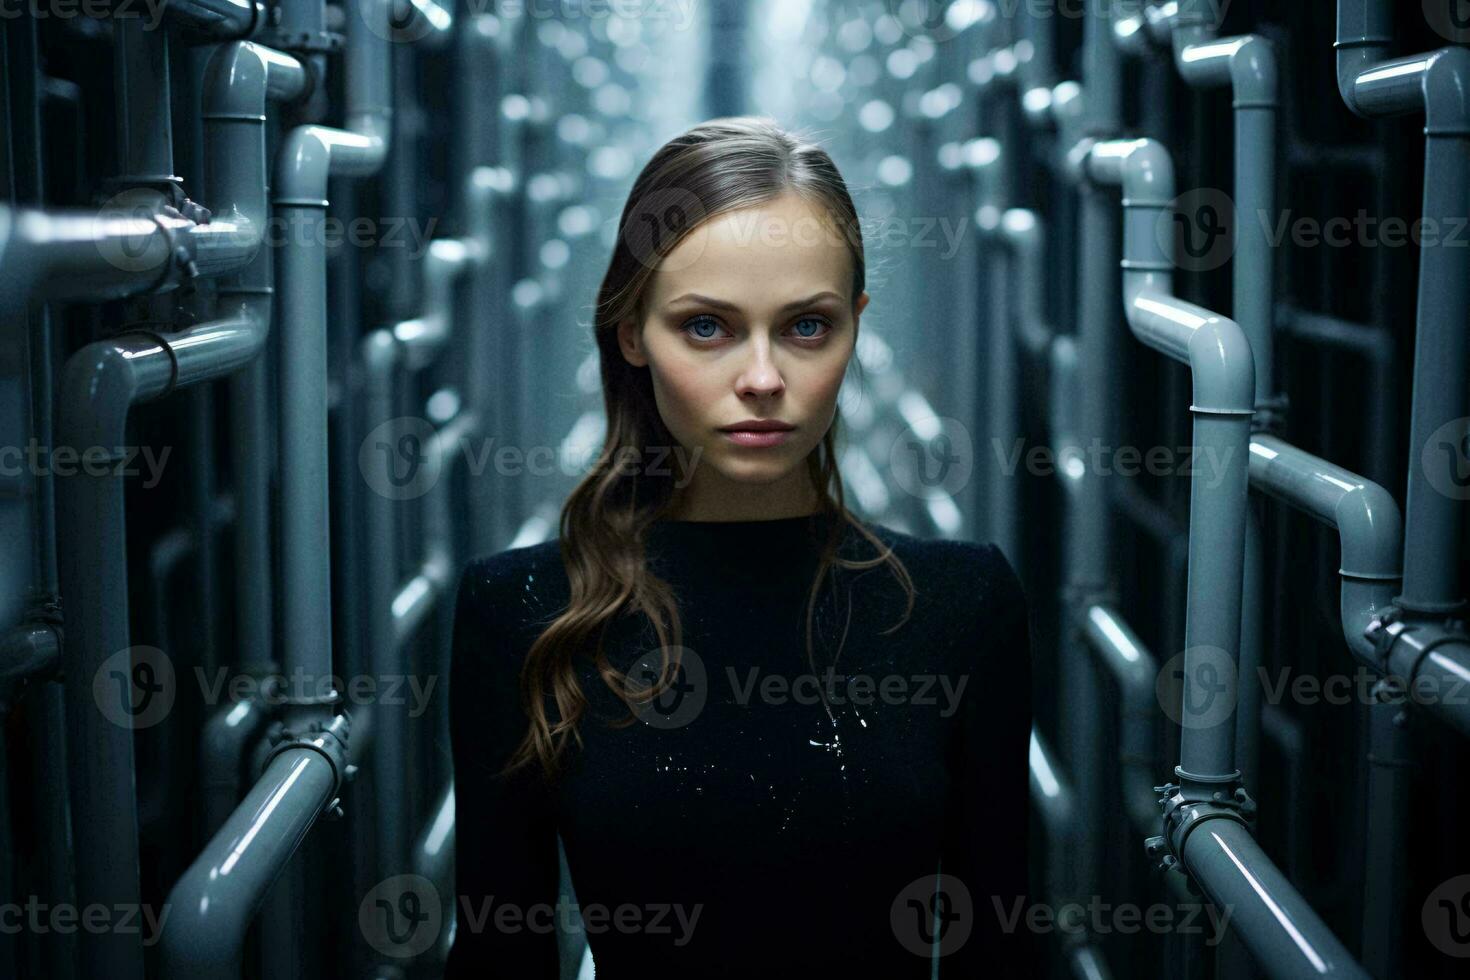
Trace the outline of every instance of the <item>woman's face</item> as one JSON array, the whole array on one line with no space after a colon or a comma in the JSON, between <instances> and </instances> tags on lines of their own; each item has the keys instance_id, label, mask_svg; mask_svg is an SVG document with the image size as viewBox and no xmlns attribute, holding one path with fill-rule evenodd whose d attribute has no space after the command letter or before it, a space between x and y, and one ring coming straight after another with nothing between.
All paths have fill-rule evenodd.
<instances>
[{"instance_id":1,"label":"woman's face","mask_svg":"<svg viewBox=\"0 0 1470 980\"><path fill-rule=\"evenodd\" d=\"M803 461L817 447L835 417L839 387L854 349L860 314L868 302L867 294L851 297L852 256L821 208L790 192L764 204L716 216L693 231L662 259L650 283L644 323L623 322L618 330L622 352L631 365L649 367L657 405L665 425L679 443L692 470L675 478L688 481L675 507L676 515L687 519L762 519L811 513L817 501ZM793 426L773 444L721 430L752 419L779 420Z\"/></svg>"}]
</instances>

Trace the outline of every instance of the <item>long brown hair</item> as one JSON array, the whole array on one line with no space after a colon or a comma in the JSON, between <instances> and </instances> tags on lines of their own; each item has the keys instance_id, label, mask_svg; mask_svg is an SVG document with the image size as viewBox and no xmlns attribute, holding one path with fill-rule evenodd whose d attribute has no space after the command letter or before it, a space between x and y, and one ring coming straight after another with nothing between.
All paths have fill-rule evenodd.
<instances>
[{"instance_id":1,"label":"long brown hair","mask_svg":"<svg viewBox=\"0 0 1470 980\"><path fill-rule=\"evenodd\" d=\"M638 175L623 211L610 264L599 290L593 329L599 354L607 430L602 452L566 500L560 515L560 547L570 586L570 603L533 642L520 671L521 697L532 724L502 774L538 759L545 777L556 779L569 732L582 744L577 722L588 707L574 665L577 654L593 645L595 663L604 682L630 709L630 715L611 724L621 729L637 720L636 706L657 698L673 682L683 633L671 588L646 567L644 550L648 529L671 505L676 482L664 464L652 467L640 464L654 448L676 445L657 409L648 367L631 366L620 351L616 326L626 317L643 323L649 283L660 259L707 219L794 192L819 205L848 246L852 259L854 304L865 289L866 266L858 216L843 179L825 150L761 117L732 117L705 121L663 145ZM903 562L847 510L835 449L839 414L805 462L820 503L818 514L832 518L808 601L806 635L809 662L815 671L812 637L813 616L824 578L833 566L863 570L887 561L907 593L907 607L898 628L913 609L914 588ZM601 640L612 619L628 611L641 611L652 621L663 654L659 682L647 690L630 690L624 675L608 661ZM844 526L853 527L879 551L873 559L857 560L837 555ZM553 724L545 708L548 695L554 700L559 718Z\"/></svg>"}]
</instances>

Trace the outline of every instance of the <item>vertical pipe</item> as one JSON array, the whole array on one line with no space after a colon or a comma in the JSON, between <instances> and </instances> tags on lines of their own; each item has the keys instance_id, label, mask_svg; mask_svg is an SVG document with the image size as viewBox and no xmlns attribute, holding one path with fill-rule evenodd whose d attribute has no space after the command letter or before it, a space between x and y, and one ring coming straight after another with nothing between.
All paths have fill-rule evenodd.
<instances>
[{"instance_id":1,"label":"vertical pipe","mask_svg":"<svg viewBox=\"0 0 1470 980\"><path fill-rule=\"evenodd\" d=\"M167 31L149 27L145 19L133 16L112 18L114 45L114 79L118 110L116 116L119 173L125 178L174 179L173 169L168 40Z\"/></svg>"},{"instance_id":2,"label":"vertical pipe","mask_svg":"<svg viewBox=\"0 0 1470 980\"><path fill-rule=\"evenodd\" d=\"M1088 465L1069 501L1066 524L1067 618L1062 665L1062 731L1069 774L1080 800L1105 799L1107 763L1095 736L1102 726L1101 682L1081 631L1081 613L1110 584L1109 560L1112 554L1107 483L1094 465ZM1078 437L1085 449L1089 438L1104 445L1113 445L1113 403L1119 342L1119 241L1117 208L1102 188L1085 183L1080 191L1078 290ZM1110 133L1118 126L1120 103L1119 61L1107 11L1090 10L1084 23L1084 129L1091 134ZM1079 821L1072 863L1074 896L1084 899L1100 893L1102 835L1095 821Z\"/></svg>"},{"instance_id":3,"label":"vertical pipe","mask_svg":"<svg viewBox=\"0 0 1470 980\"><path fill-rule=\"evenodd\" d=\"M1467 324L1470 320L1470 276L1465 249L1444 238L1421 250L1410 434L1409 472L1405 516L1405 557L1402 605L1417 612L1447 612L1463 606L1458 564L1464 528L1465 500L1449 493L1447 483L1455 477L1465 431L1461 422L1470 403L1470 383L1467 379ZM1470 133L1462 125L1446 126L1430 115L1426 131L1423 213L1426 219L1441 222L1441 231L1470 212ZM1470 52L1448 48L1439 58L1454 50L1461 68L1470 60ZM1430 481L1429 473L1446 474L1438 486ZM1470 70L1459 72L1462 82L1470 82Z\"/></svg>"},{"instance_id":4,"label":"vertical pipe","mask_svg":"<svg viewBox=\"0 0 1470 980\"><path fill-rule=\"evenodd\" d=\"M1400 976L1403 916L1401 910L1406 892L1406 869L1402 854L1413 760L1411 739L1403 699L1388 702L1375 702L1368 706L1369 729L1367 766L1365 845L1363 860L1365 873L1361 955L1365 966L1374 977Z\"/></svg>"}]
</instances>

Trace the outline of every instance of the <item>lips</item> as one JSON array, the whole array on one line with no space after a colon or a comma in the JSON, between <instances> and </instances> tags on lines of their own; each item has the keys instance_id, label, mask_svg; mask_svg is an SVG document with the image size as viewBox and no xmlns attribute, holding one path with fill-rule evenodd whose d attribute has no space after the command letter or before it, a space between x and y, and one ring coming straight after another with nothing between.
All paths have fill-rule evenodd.
<instances>
[{"instance_id":1,"label":"lips","mask_svg":"<svg viewBox=\"0 0 1470 980\"><path fill-rule=\"evenodd\" d=\"M779 420L754 420L720 428L725 432L757 432L790 431L794 426Z\"/></svg>"}]
</instances>

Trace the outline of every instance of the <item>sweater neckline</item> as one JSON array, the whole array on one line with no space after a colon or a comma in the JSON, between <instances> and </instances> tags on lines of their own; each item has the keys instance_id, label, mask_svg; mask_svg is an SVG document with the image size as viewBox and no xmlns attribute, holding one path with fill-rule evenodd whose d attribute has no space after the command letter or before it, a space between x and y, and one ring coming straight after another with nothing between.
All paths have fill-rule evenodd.
<instances>
[{"instance_id":1,"label":"sweater neckline","mask_svg":"<svg viewBox=\"0 0 1470 980\"><path fill-rule=\"evenodd\" d=\"M648 528L647 558L673 575L734 580L749 584L784 583L800 578L810 579L832 523L842 519L837 514L818 513L793 517L727 521L657 519Z\"/></svg>"}]
</instances>

